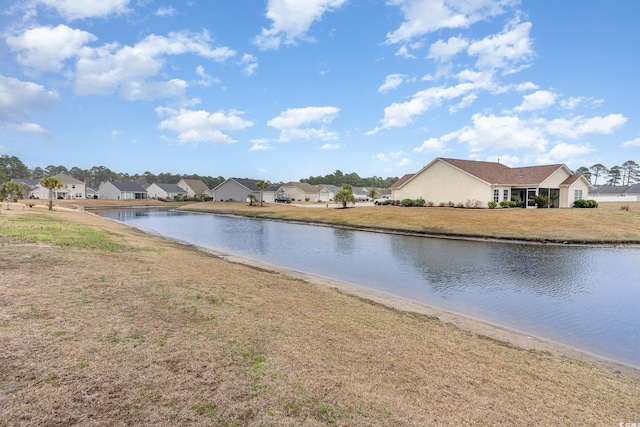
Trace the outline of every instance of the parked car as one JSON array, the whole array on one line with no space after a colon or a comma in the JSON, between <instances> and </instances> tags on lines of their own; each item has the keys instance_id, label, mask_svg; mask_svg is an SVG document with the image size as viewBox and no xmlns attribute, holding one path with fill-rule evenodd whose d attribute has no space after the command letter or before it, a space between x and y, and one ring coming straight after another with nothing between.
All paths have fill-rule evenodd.
<instances>
[{"instance_id":1,"label":"parked car","mask_svg":"<svg viewBox=\"0 0 640 427\"><path fill-rule=\"evenodd\" d=\"M382 195L379 199L375 199L374 202L375 205L384 205L389 204L392 202L391 195Z\"/></svg>"},{"instance_id":2,"label":"parked car","mask_svg":"<svg viewBox=\"0 0 640 427\"><path fill-rule=\"evenodd\" d=\"M275 197L275 202L278 203L287 203L287 204L291 203L291 199L288 197L277 197L276 199Z\"/></svg>"}]
</instances>

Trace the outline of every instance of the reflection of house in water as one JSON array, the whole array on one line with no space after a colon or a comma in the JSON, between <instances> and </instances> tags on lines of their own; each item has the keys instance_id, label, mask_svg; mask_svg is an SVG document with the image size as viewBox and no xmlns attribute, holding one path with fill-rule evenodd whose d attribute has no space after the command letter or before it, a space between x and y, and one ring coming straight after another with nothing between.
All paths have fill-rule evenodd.
<instances>
[{"instance_id":1,"label":"reflection of house in water","mask_svg":"<svg viewBox=\"0 0 640 427\"><path fill-rule=\"evenodd\" d=\"M528 293L551 296L574 295L581 285L588 281L590 271L585 262L583 251L579 248L527 244L484 242L418 237L414 238L391 238L391 250L395 261L401 265L404 264L420 272L432 291L441 295L448 295L459 292L488 291L503 291L513 292L514 287Z\"/></svg>"}]
</instances>

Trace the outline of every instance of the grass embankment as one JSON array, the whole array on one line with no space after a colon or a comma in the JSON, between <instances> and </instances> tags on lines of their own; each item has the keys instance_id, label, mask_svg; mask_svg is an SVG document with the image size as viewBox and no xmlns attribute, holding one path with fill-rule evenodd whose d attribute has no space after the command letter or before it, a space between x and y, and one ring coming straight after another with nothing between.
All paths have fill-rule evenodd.
<instances>
[{"instance_id":1,"label":"grass embankment","mask_svg":"<svg viewBox=\"0 0 640 427\"><path fill-rule=\"evenodd\" d=\"M218 213L224 213L287 220L291 220L367 228L381 230L394 230L436 235L552 242L587 243L640 243L640 203L628 204L630 210L620 210L620 204L602 204L599 209L469 209L433 207L409 208L390 206L372 206L349 209L333 209L334 203L327 208L303 208L295 206L278 204L266 204L262 206L250 206L244 203L209 202L187 205L182 209Z\"/></svg>"},{"instance_id":2,"label":"grass embankment","mask_svg":"<svg viewBox=\"0 0 640 427\"><path fill-rule=\"evenodd\" d=\"M525 350L461 330L432 317L393 309L319 285L250 266L223 261L215 256L143 233L121 224L78 212L28 209L1 212L0 219L0 425L321 425L610 425L640 421L640 379L546 352Z\"/></svg>"}]
</instances>

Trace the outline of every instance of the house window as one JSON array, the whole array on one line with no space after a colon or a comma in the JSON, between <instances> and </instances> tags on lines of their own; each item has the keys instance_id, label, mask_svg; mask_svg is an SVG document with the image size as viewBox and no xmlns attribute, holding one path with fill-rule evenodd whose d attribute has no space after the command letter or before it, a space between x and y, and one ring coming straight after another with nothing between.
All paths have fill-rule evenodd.
<instances>
[{"instance_id":1,"label":"house window","mask_svg":"<svg viewBox=\"0 0 640 427\"><path fill-rule=\"evenodd\" d=\"M508 189L504 189L503 192L503 200L509 200L509 191Z\"/></svg>"},{"instance_id":2,"label":"house window","mask_svg":"<svg viewBox=\"0 0 640 427\"><path fill-rule=\"evenodd\" d=\"M574 193L574 200L582 200L582 190L575 190Z\"/></svg>"},{"instance_id":3,"label":"house window","mask_svg":"<svg viewBox=\"0 0 640 427\"><path fill-rule=\"evenodd\" d=\"M76 188L75 184L72 184L72 189L75 189Z\"/></svg>"},{"instance_id":4,"label":"house window","mask_svg":"<svg viewBox=\"0 0 640 427\"><path fill-rule=\"evenodd\" d=\"M500 193L499 189L494 189L494 194L493 198L495 202L499 202L499 199Z\"/></svg>"}]
</instances>

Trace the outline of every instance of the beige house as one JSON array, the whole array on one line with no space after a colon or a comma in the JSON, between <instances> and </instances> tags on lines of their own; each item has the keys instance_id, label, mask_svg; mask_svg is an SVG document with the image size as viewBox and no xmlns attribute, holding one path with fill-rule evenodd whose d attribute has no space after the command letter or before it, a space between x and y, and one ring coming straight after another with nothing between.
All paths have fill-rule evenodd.
<instances>
[{"instance_id":1,"label":"beige house","mask_svg":"<svg viewBox=\"0 0 640 427\"><path fill-rule=\"evenodd\" d=\"M591 183L581 174L574 174L565 164L559 164L511 168L500 163L444 158L436 158L417 173L404 176L391 187L393 200L421 198L436 205L448 203L487 207L489 201L499 202L503 200L522 201L527 208L535 208L535 196L548 196L553 202L551 207L567 208L572 207L575 200L587 198Z\"/></svg>"},{"instance_id":2,"label":"beige house","mask_svg":"<svg viewBox=\"0 0 640 427\"><path fill-rule=\"evenodd\" d=\"M321 197L322 186L309 184L300 182L289 182L289 183L281 185L278 190L278 195L290 198L293 201L310 201L315 202L324 201L325 197ZM323 192L323 196L327 196L326 191Z\"/></svg>"},{"instance_id":3,"label":"beige house","mask_svg":"<svg viewBox=\"0 0 640 427\"><path fill-rule=\"evenodd\" d=\"M212 197L213 193L211 189L202 181L197 179L182 179L176 184L181 188L186 191L188 198Z\"/></svg>"},{"instance_id":4,"label":"beige house","mask_svg":"<svg viewBox=\"0 0 640 427\"><path fill-rule=\"evenodd\" d=\"M68 200L75 199L84 199L86 196L86 184L82 181L65 174L61 173L52 177L59 180L63 185L63 187L53 190L53 199L64 199ZM25 183L31 187L28 197L32 198L45 199L49 199L49 189L43 187L39 184L39 180L16 180L16 181Z\"/></svg>"},{"instance_id":5,"label":"beige house","mask_svg":"<svg viewBox=\"0 0 640 427\"><path fill-rule=\"evenodd\" d=\"M187 192L182 188L176 184L154 183L146 187L147 193L147 198L155 199L159 199L172 200L178 199L182 200L187 196Z\"/></svg>"},{"instance_id":6,"label":"beige house","mask_svg":"<svg viewBox=\"0 0 640 427\"><path fill-rule=\"evenodd\" d=\"M260 202L260 196L262 192L263 201L267 203L275 201L277 186L273 185L266 189L262 190L257 185L262 181L260 180L241 178L229 178L213 189L213 197L214 201L249 201L248 197L250 193L253 194L258 202Z\"/></svg>"}]
</instances>

